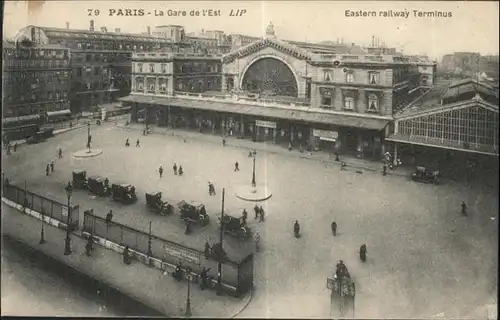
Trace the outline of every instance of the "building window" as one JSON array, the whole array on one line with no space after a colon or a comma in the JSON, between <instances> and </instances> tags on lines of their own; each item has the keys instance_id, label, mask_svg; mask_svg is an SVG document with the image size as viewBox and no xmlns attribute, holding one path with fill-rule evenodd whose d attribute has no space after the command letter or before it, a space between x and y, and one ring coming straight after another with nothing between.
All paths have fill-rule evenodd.
<instances>
[{"instance_id":1,"label":"building window","mask_svg":"<svg viewBox=\"0 0 500 320\"><path fill-rule=\"evenodd\" d=\"M144 89L144 79L141 77L136 77L136 90L142 92Z\"/></svg>"},{"instance_id":2,"label":"building window","mask_svg":"<svg viewBox=\"0 0 500 320\"><path fill-rule=\"evenodd\" d=\"M349 83L354 83L354 74L351 70L351 72L347 72L346 75L346 82Z\"/></svg>"},{"instance_id":3,"label":"building window","mask_svg":"<svg viewBox=\"0 0 500 320\"><path fill-rule=\"evenodd\" d=\"M86 62L90 62L91 60L91 56L92 55L88 54L86 56Z\"/></svg>"},{"instance_id":4,"label":"building window","mask_svg":"<svg viewBox=\"0 0 500 320\"><path fill-rule=\"evenodd\" d=\"M44 50L40 50L39 53L39 54L42 58L44 55Z\"/></svg>"},{"instance_id":5,"label":"building window","mask_svg":"<svg viewBox=\"0 0 500 320\"><path fill-rule=\"evenodd\" d=\"M99 71L100 68L99 67L95 67L94 71L94 75L97 75L95 76L99 75L100 71L99 73L100 69Z\"/></svg>"},{"instance_id":6,"label":"building window","mask_svg":"<svg viewBox=\"0 0 500 320\"><path fill-rule=\"evenodd\" d=\"M155 65L153 64L151 64L149 65L150 73L154 73L155 71Z\"/></svg>"},{"instance_id":7,"label":"building window","mask_svg":"<svg viewBox=\"0 0 500 320\"><path fill-rule=\"evenodd\" d=\"M48 93L48 100L52 100L53 96L53 94L50 90Z\"/></svg>"},{"instance_id":8,"label":"building window","mask_svg":"<svg viewBox=\"0 0 500 320\"><path fill-rule=\"evenodd\" d=\"M133 47L134 52L135 51L137 50L137 46L135 44Z\"/></svg>"},{"instance_id":9,"label":"building window","mask_svg":"<svg viewBox=\"0 0 500 320\"><path fill-rule=\"evenodd\" d=\"M57 54L55 50L52 50L52 57L56 57Z\"/></svg>"},{"instance_id":10,"label":"building window","mask_svg":"<svg viewBox=\"0 0 500 320\"><path fill-rule=\"evenodd\" d=\"M144 46L142 44L140 47L140 50L144 50Z\"/></svg>"},{"instance_id":11,"label":"building window","mask_svg":"<svg viewBox=\"0 0 500 320\"><path fill-rule=\"evenodd\" d=\"M330 89L322 89L321 92L321 106L325 106L330 107L332 104L332 93Z\"/></svg>"},{"instance_id":12,"label":"building window","mask_svg":"<svg viewBox=\"0 0 500 320\"><path fill-rule=\"evenodd\" d=\"M147 91L151 93L154 93L155 91L155 80L157 79L153 78L147 78Z\"/></svg>"},{"instance_id":13,"label":"building window","mask_svg":"<svg viewBox=\"0 0 500 320\"><path fill-rule=\"evenodd\" d=\"M56 100L60 100L60 92L56 92L55 95L56 93Z\"/></svg>"},{"instance_id":14,"label":"building window","mask_svg":"<svg viewBox=\"0 0 500 320\"><path fill-rule=\"evenodd\" d=\"M123 44L119 44L119 48L120 50L123 49Z\"/></svg>"},{"instance_id":15,"label":"building window","mask_svg":"<svg viewBox=\"0 0 500 320\"><path fill-rule=\"evenodd\" d=\"M370 72L369 75L369 84L379 84L379 78L380 76L378 72Z\"/></svg>"},{"instance_id":16,"label":"building window","mask_svg":"<svg viewBox=\"0 0 500 320\"><path fill-rule=\"evenodd\" d=\"M368 103L368 107L367 111L372 112L377 112L378 110L378 105L379 101L378 97L374 94L370 94L369 96Z\"/></svg>"},{"instance_id":17,"label":"building window","mask_svg":"<svg viewBox=\"0 0 500 320\"><path fill-rule=\"evenodd\" d=\"M344 109L349 110L354 110L354 98L352 97L345 97L344 100Z\"/></svg>"},{"instance_id":18,"label":"building window","mask_svg":"<svg viewBox=\"0 0 500 320\"><path fill-rule=\"evenodd\" d=\"M67 99L67 94L68 96L67 92L63 92L63 98L66 99Z\"/></svg>"},{"instance_id":19,"label":"building window","mask_svg":"<svg viewBox=\"0 0 500 320\"><path fill-rule=\"evenodd\" d=\"M159 78L160 92L165 93L166 93L167 89L167 79L161 78L160 80Z\"/></svg>"},{"instance_id":20,"label":"building window","mask_svg":"<svg viewBox=\"0 0 500 320\"><path fill-rule=\"evenodd\" d=\"M138 71L137 69L137 71L141 73L143 72L143 64L142 63L138 63L137 66Z\"/></svg>"},{"instance_id":21,"label":"building window","mask_svg":"<svg viewBox=\"0 0 500 320\"><path fill-rule=\"evenodd\" d=\"M161 64L161 71L162 73L166 73L166 64Z\"/></svg>"},{"instance_id":22,"label":"building window","mask_svg":"<svg viewBox=\"0 0 500 320\"><path fill-rule=\"evenodd\" d=\"M326 69L328 70L324 70L324 81L328 82L332 81L333 77L333 72L334 71Z\"/></svg>"},{"instance_id":23,"label":"building window","mask_svg":"<svg viewBox=\"0 0 500 320\"><path fill-rule=\"evenodd\" d=\"M81 77L82 75L82 68L80 67L76 69L77 73L76 71L77 74L77 77Z\"/></svg>"}]
</instances>

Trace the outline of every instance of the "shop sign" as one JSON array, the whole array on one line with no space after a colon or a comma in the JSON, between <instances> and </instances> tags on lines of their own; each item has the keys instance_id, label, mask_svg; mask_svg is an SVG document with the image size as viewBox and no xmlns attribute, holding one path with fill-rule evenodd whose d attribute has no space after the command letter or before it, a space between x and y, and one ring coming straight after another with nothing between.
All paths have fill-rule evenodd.
<instances>
[{"instance_id":1,"label":"shop sign","mask_svg":"<svg viewBox=\"0 0 500 320\"><path fill-rule=\"evenodd\" d=\"M164 248L165 252L166 255L192 263L198 265L200 265L200 258L199 254L188 251L169 244L164 244Z\"/></svg>"},{"instance_id":2,"label":"shop sign","mask_svg":"<svg viewBox=\"0 0 500 320\"><path fill-rule=\"evenodd\" d=\"M276 127L276 122L267 121L257 120L256 120L255 124L257 125L255 126L267 128L271 128L275 129Z\"/></svg>"},{"instance_id":3,"label":"shop sign","mask_svg":"<svg viewBox=\"0 0 500 320\"><path fill-rule=\"evenodd\" d=\"M334 131L330 131L315 129L313 129L313 136L317 137L321 140L331 141L335 142L337 140L338 136L338 132Z\"/></svg>"}]
</instances>

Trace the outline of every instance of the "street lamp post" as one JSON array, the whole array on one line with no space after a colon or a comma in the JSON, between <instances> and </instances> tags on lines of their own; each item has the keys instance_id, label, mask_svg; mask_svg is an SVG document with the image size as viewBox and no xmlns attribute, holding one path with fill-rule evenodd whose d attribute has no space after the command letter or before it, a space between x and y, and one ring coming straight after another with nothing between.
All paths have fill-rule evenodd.
<instances>
[{"instance_id":1,"label":"street lamp post","mask_svg":"<svg viewBox=\"0 0 500 320\"><path fill-rule=\"evenodd\" d=\"M91 139L90 124L90 119L88 122L88 141L87 145L88 149L88 153L91 153Z\"/></svg>"},{"instance_id":2,"label":"street lamp post","mask_svg":"<svg viewBox=\"0 0 500 320\"><path fill-rule=\"evenodd\" d=\"M151 231L152 226L152 222L150 220L149 225L149 229L148 246L147 253L149 265L151 266L152 262L151 258L152 254L152 242L151 244L152 238L152 229Z\"/></svg>"},{"instance_id":3,"label":"street lamp post","mask_svg":"<svg viewBox=\"0 0 500 320\"><path fill-rule=\"evenodd\" d=\"M190 267L187 267L186 272L186 277L188 281L188 285L187 296L186 307L185 316L187 317L191 317L192 315L191 309L190 292L191 275L191 271L192 271Z\"/></svg>"},{"instance_id":4,"label":"street lamp post","mask_svg":"<svg viewBox=\"0 0 500 320\"><path fill-rule=\"evenodd\" d=\"M45 213L43 208L42 207L41 214L41 237L39 243L39 244L43 244L45 243L44 234L44 227Z\"/></svg>"},{"instance_id":5,"label":"street lamp post","mask_svg":"<svg viewBox=\"0 0 500 320\"><path fill-rule=\"evenodd\" d=\"M68 216L67 221L65 244L65 248L64 255L69 255L72 253L71 249L70 228L71 208L70 201L72 193L72 187L71 182L68 182L68 183L65 189L67 195L68 201L68 208L67 212Z\"/></svg>"},{"instance_id":6,"label":"street lamp post","mask_svg":"<svg viewBox=\"0 0 500 320\"><path fill-rule=\"evenodd\" d=\"M254 187L255 189L256 185L255 170L255 166L256 156L254 153L253 158L253 164L252 181L252 187Z\"/></svg>"}]
</instances>

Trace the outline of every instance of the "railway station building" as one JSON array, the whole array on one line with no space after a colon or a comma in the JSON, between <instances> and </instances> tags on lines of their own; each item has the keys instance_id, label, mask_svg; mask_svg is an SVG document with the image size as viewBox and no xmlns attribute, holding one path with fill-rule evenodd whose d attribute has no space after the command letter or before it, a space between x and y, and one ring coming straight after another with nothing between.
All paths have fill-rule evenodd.
<instances>
[{"instance_id":1,"label":"railway station building","mask_svg":"<svg viewBox=\"0 0 500 320\"><path fill-rule=\"evenodd\" d=\"M486 84L470 79L466 79L449 85L437 86L431 89L405 108L394 114L395 119L391 131L386 140L393 142L392 149L395 159L400 158L403 163L433 167L440 170L444 175L469 174L473 176L483 168L498 168L499 141L499 99L497 90ZM485 175L498 176L498 173L482 171Z\"/></svg>"},{"instance_id":2,"label":"railway station building","mask_svg":"<svg viewBox=\"0 0 500 320\"><path fill-rule=\"evenodd\" d=\"M351 154L361 157L380 159L386 149L386 138L390 131L389 125L395 113L421 94L418 68L405 57L398 55L372 55L355 45L331 45L283 41L276 37L272 24L269 24L264 37L222 56L204 57L192 55L177 55L158 52L133 54L132 94L119 100L132 106L132 121L142 121L148 125L177 127L182 126L205 132L235 136L256 141L270 141L299 148Z\"/></svg>"}]
</instances>

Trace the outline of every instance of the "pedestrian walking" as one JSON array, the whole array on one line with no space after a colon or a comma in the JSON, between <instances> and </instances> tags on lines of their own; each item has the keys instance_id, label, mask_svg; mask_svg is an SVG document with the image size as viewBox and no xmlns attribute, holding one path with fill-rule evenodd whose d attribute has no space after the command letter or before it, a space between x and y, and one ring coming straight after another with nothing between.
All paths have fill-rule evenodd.
<instances>
[{"instance_id":1,"label":"pedestrian walking","mask_svg":"<svg viewBox=\"0 0 500 320\"><path fill-rule=\"evenodd\" d=\"M7 146L7 155L10 155L11 153L11 146L9 143Z\"/></svg>"},{"instance_id":2,"label":"pedestrian walking","mask_svg":"<svg viewBox=\"0 0 500 320\"><path fill-rule=\"evenodd\" d=\"M260 235L258 231L254 234L255 248L256 252L259 252L260 248Z\"/></svg>"},{"instance_id":3,"label":"pedestrian walking","mask_svg":"<svg viewBox=\"0 0 500 320\"><path fill-rule=\"evenodd\" d=\"M465 202L466 201L462 201L461 205L461 209L462 215L467 216L467 206Z\"/></svg>"},{"instance_id":4,"label":"pedestrian walking","mask_svg":"<svg viewBox=\"0 0 500 320\"><path fill-rule=\"evenodd\" d=\"M59 147L58 154L59 159L61 159L63 157L62 153L62 149L60 148Z\"/></svg>"},{"instance_id":5,"label":"pedestrian walking","mask_svg":"<svg viewBox=\"0 0 500 320\"><path fill-rule=\"evenodd\" d=\"M54 161L51 161L50 166L51 172L54 172Z\"/></svg>"},{"instance_id":6,"label":"pedestrian walking","mask_svg":"<svg viewBox=\"0 0 500 320\"><path fill-rule=\"evenodd\" d=\"M160 178L162 178L163 172L163 168L161 165L159 168L159 174Z\"/></svg>"},{"instance_id":7,"label":"pedestrian walking","mask_svg":"<svg viewBox=\"0 0 500 320\"><path fill-rule=\"evenodd\" d=\"M263 206L260 206L259 211L259 222L264 222L265 216L265 212L263 208L261 207Z\"/></svg>"},{"instance_id":8,"label":"pedestrian walking","mask_svg":"<svg viewBox=\"0 0 500 320\"><path fill-rule=\"evenodd\" d=\"M385 176L387 173L387 165L388 164L384 163L383 168L383 175Z\"/></svg>"},{"instance_id":9,"label":"pedestrian walking","mask_svg":"<svg viewBox=\"0 0 500 320\"><path fill-rule=\"evenodd\" d=\"M242 219L244 224L246 225L246 221L247 221L248 214L246 210L247 209L243 209L242 214Z\"/></svg>"},{"instance_id":10,"label":"pedestrian walking","mask_svg":"<svg viewBox=\"0 0 500 320\"><path fill-rule=\"evenodd\" d=\"M223 147L224 146L226 145L226 141L224 137L222 140Z\"/></svg>"},{"instance_id":11,"label":"pedestrian walking","mask_svg":"<svg viewBox=\"0 0 500 320\"><path fill-rule=\"evenodd\" d=\"M16 152L17 150L17 142L15 142L13 146L13 151Z\"/></svg>"},{"instance_id":12,"label":"pedestrian walking","mask_svg":"<svg viewBox=\"0 0 500 320\"><path fill-rule=\"evenodd\" d=\"M50 166L51 165L47 164L46 169L46 176L49 176L50 170Z\"/></svg>"},{"instance_id":13,"label":"pedestrian walking","mask_svg":"<svg viewBox=\"0 0 500 320\"><path fill-rule=\"evenodd\" d=\"M173 168L174 175L177 175L177 167L176 163L174 163Z\"/></svg>"},{"instance_id":14,"label":"pedestrian walking","mask_svg":"<svg viewBox=\"0 0 500 320\"><path fill-rule=\"evenodd\" d=\"M183 175L183 171L182 166L179 166L179 176L182 176Z\"/></svg>"},{"instance_id":15,"label":"pedestrian walking","mask_svg":"<svg viewBox=\"0 0 500 320\"><path fill-rule=\"evenodd\" d=\"M234 169L235 173L237 171L239 171L239 163L236 161L234 165Z\"/></svg>"},{"instance_id":16,"label":"pedestrian walking","mask_svg":"<svg viewBox=\"0 0 500 320\"><path fill-rule=\"evenodd\" d=\"M138 138L136 142L136 147L140 147L140 141Z\"/></svg>"},{"instance_id":17,"label":"pedestrian walking","mask_svg":"<svg viewBox=\"0 0 500 320\"><path fill-rule=\"evenodd\" d=\"M290 141L288 145L288 150L291 151L292 149L292 145Z\"/></svg>"},{"instance_id":18,"label":"pedestrian walking","mask_svg":"<svg viewBox=\"0 0 500 320\"><path fill-rule=\"evenodd\" d=\"M259 216L259 212L260 210L258 206L256 204L254 208L255 215L255 219L257 220Z\"/></svg>"},{"instance_id":19,"label":"pedestrian walking","mask_svg":"<svg viewBox=\"0 0 500 320\"><path fill-rule=\"evenodd\" d=\"M331 225L331 229L334 237L335 236L336 236L337 227L337 223L335 221L334 222L333 221Z\"/></svg>"},{"instance_id":20,"label":"pedestrian walking","mask_svg":"<svg viewBox=\"0 0 500 320\"><path fill-rule=\"evenodd\" d=\"M113 217L112 210L111 210L107 213L105 221L106 223L110 223L111 222Z\"/></svg>"}]
</instances>

